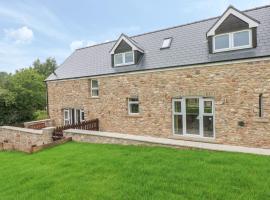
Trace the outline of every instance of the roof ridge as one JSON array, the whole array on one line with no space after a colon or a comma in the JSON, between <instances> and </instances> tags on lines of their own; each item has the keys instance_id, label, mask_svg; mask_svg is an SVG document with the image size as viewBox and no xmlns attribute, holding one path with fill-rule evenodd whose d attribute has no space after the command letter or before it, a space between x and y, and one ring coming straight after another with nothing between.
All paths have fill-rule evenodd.
<instances>
[{"instance_id":1,"label":"roof ridge","mask_svg":"<svg viewBox=\"0 0 270 200\"><path fill-rule=\"evenodd\" d=\"M164 28L156 30L143 33L131 36L129 36L129 38L133 38L138 37L144 35L150 34L163 31L177 28L190 25L207 21L212 20L218 18L223 15L219 15L219 16L207 18L205 19L192 22L184 24L174 26L166 28ZM116 40L118 39L114 40L113 40L106 42L99 43L91 46L83 47L76 49L75 51L84 49L98 46L114 42L118 41ZM250 9L247 9L240 12L247 12L251 11L265 8L270 7L270 4L267 4L267 5L255 7ZM231 6L233 5L229 5L229 7Z\"/></svg>"}]
</instances>

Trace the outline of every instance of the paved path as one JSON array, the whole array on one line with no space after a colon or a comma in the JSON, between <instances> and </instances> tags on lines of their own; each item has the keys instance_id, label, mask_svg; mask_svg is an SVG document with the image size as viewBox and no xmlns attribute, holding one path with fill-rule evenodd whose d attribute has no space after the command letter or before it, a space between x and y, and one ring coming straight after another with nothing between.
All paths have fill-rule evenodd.
<instances>
[{"instance_id":1,"label":"paved path","mask_svg":"<svg viewBox=\"0 0 270 200\"><path fill-rule=\"evenodd\" d=\"M201 142L197 142L182 140L174 139L160 138L148 136L141 136L128 134L124 134L108 132L91 131L81 130L74 130L74 132L81 134L92 135L104 137L123 139L128 140L144 142L157 144L173 146L185 147L203 149L219 151L235 152L246 153L262 155L270 155L270 149L254 148L253 148L238 146L229 145L217 144Z\"/></svg>"}]
</instances>

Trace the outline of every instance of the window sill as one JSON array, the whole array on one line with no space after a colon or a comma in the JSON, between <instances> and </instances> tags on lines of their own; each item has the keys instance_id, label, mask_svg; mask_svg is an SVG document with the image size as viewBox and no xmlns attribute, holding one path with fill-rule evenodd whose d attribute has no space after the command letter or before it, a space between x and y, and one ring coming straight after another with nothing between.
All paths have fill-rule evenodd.
<instances>
[{"instance_id":1,"label":"window sill","mask_svg":"<svg viewBox=\"0 0 270 200\"><path fill-rule=\"evenodd\" d=\"M100 99L100 97L98 96L94 97L96 96L91 96L88 98L93 99Z\"/></svg>"},{"instance_id":2,"label":"window sill","mask_svg":"<svg viewBox=\"0 0 270 200\"><path fill-rule=\"evenodd\" d=\"M268 119L263 117L262 118L256 117L258 118L254 118L254 122L263 123L269 123L269 120Z\"/></svg>"},{"instance_id":3,"label":"window sill","mask_svg":"<svg viewBox=\"0 0 270 200\"><path fill-rule=\"evenodd\" d=\"M168 138L173 139L185 140L189 141L204 142L213 143L217 143L215 139L216 138L206 138L193 136L189 136L179 135L174 134Z\"/></svg>"},{"instance_id":4,"label":"window sill","mask_svg":"<svg viewBox=\"0 0 270 200\"><path fill-rule=\"evenodd\" d=\"M143 117L139 114L128 114L130 115L126 115L126 117L135 118L141 118Z\"/></svg>"}]
</instances>

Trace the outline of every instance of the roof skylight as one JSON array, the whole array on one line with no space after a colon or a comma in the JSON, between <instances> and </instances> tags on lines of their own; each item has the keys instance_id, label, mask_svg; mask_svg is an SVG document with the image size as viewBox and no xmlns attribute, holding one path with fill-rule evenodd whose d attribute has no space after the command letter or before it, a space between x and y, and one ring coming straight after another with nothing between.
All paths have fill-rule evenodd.
<instances>
[{"instance_id":1,"label":"roof skylight","mask_svg":"<svg viewBox=\"0 0 270 200\"><path fill-rule=\"evenodd\" d=\"M168 48L170 48L171 44L172 38L165 38L163 41L161 49Z\"/></svg>"}]
</instances>

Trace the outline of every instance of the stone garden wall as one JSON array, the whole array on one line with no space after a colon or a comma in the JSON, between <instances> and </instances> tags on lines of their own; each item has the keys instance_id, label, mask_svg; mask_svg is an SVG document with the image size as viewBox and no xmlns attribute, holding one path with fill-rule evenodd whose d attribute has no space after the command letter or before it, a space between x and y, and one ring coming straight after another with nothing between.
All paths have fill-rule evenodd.
<instances>
[{"instance_id":1,"label":"stone garden wall","mask_svg":"<svg viewBox=\"0 0 270 200\"><path fill-rule=\"evenodd\" d=\"M54 128L52 127L43 128L42 130L35 130L26 128L22 128L7 126L4 126L0 127L0 150L16 150L31 153L34 147L52 143L52 135Z\"/></svg>"}]
</instances>

